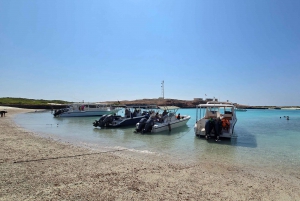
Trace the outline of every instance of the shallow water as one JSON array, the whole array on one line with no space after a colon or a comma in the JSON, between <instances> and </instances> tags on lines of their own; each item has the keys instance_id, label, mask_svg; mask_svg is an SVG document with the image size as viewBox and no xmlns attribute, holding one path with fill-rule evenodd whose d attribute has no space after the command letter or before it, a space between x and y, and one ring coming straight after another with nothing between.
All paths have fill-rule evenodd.
<instances>
[{"instance_id":1,"label":"shallow water","mask_svg":"<svg viewBox=\"0 0 300 201\"><path fill-rule=\"evenodd\" d=\"M300 110L249 110L245 112L237 112L237 116L238 120L234 132L237 138L216 142L212 140L207 141L202 138L195 137L193 127L196 120L196 109L180 109L178 112L182 114L192 115L186 126L169 131L153 134L134 134L134 127L121 128L115 129L102 129L94 128L92 124L98 117L84 117L54 118L49 111L20 114L15 117L15 122L19 125L25 128L33 131L45 137L51 137L66 142L83 145L102 150L129 149L133 151L137 151L145 154L154 153L169 156L175 160L187 163L192 162L199 162L209 158L226 163L239 164L261 167L273 167L290 168L294 169L300 166L300 151L299 147L300 135ZM289 116L291 120L286 120L283 116ZM121 110L120 115L124 114Z\"/></svg>"}]
</instances>

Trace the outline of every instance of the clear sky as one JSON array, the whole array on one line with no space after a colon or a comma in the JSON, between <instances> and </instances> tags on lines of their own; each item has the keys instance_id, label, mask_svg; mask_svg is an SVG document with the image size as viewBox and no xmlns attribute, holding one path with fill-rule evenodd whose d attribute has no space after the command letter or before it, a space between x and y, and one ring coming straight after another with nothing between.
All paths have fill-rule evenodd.
<instances>
[{"instance_id":1,"label":"clear sky","mask_svg":"<svg viewBox=\"0 0 300 201\"><path fill-rule=\"evenodd\" d=\"M157 98L161 96L161 83L164 79L164 98L187 100L195 98L216 98L249 105L300 105L300 0L174 0L84 0L80 1L68 0L0 0L0 97L20 97L25 98L76 101L94 101L131 100L147 98Z\"/></svg>"}]
</instances>

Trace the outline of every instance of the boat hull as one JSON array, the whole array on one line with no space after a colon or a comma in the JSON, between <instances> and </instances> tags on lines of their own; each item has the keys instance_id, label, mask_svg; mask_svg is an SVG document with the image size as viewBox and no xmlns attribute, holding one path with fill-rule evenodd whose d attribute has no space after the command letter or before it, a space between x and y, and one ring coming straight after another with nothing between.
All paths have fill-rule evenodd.
<instances>
[{"instance_id":1,"label":"boat hull","mask_svg":"<svg viewBox=\"0 0 300 201\"><path fill-rule=\"evenodd\" d=\"M127 118L119 121L115 121L110 124L109 124L105 127L119 127L134 126L143 118L145 118L145 116L138 116L140 117Z\"/></svg>"},{"instance_id":2,"label":"boat hull","mask_svg":"<svg viewBox=\"0 0 300 201\"><path fill-rule=\"evenodd\" d=\"M59 115L59 117L80 117L97 116L101 116L107 114L111 114L116 113L120 110L118 109L114 109L116 110L104 111L79 111L65 112Z\"/></svg>"},{"instance_id":3,"label":"boat hull","mask_svg":"<svg viewBox=\"0 0 300 201\"><path fill-rule=\"evenodd\" d=\"M171 129L177 128L183 126L189 121L190 117L189 115L188 117L187 117L183 119L177 120L173 122L167 123L163 123L155 124L152 128L151 133L155 133L168 130L173 130Z\"/></svg>"},{"instance_id":4,"label":"boat hull","mask_svg":"<svg viewBox=\"0 0 300 201\"><path fill-rule=\"evenodd\" d=\"M221 138L232 138L234 130L235 125L237 121L236 119L235 121L231 122L230 128L227 130L229 131L227 131L223 129L222 130L221 134L218 136ZM206 131L204 127L200 129L197 126L197 122L194 127L194 131L196 136L201 137L205 137L206 135ZM211 137L214 137L215 135L216 134L212 133L208 135Z\"/></svg>"}]
</instances>

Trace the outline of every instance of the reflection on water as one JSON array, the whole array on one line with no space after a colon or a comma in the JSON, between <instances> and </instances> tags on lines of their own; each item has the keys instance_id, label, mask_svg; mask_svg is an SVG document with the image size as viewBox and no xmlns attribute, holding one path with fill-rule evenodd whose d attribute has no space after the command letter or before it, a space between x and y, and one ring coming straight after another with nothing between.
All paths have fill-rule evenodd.
<instances>
[{"instance_id":1,"label":"reflection on water","mask_svg":"<svg viewBox=\"0 0 300 201\"><path fill-rule=\"evenodd\" d=\"M15 117L15 121L21 126L47 136L51 136L69 142L78 144L91 145L98 148L107 149L121 148L144 151L148 151L148 153L155 153L167 155L172 157L177 161L198 162L210 158L220 161L256 165L268 165L287 164L300 165L300 150L298 149L300 121L300 111L262 110L248 110L247 112L237 113L238 122L235 127L235 134L238 138L228 139L223 139L219 142L216 142L212 139L207 141L203 138L195 137L193 128L195 121L195 109L181 109L179 113L190 115L191 119L185 126L168 131L152 134L139 134L134 133L134 127L118 128L106 128L104 129L94 128L92 124L98 117L82 117L60 118L53 118L49 111L35 113L21 114ZM283 115L290 116L290 120L283 119Z\"/></svg>"}]
</instances>

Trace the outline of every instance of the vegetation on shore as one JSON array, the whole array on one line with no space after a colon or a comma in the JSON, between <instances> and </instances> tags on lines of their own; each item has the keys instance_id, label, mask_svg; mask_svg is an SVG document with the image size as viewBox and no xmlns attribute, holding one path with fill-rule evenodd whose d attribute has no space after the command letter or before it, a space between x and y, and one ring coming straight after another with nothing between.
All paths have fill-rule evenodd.
<instances>
[{"instance_id":1,"label":"vegetation on shore","mask_svg":"<svg viewBox=\"0 0 300 201\"><path fill-rule=\"evenodd\" d=\"M20 107L26 108L30 108L41 109L41 108L48 109L56 109L60 108L65 107L65 103L66 104L72 103L70 102L62 100L51 100L35 99L19 98L7 97L4 97L0 98L0 105ZM108 104L121 105L152 105L150 104L157 105L165 105L172 106L170 105L177 106L183 108L194 108L199 104L204 104L207 102L205 101L188 100L168 99L142 99L138 100L131 100L109 101L104 102ZM253 106L238 104L236 102L235 106L239 108L254 109L266 109L270 108L275 109L280 109L280 107L274 106ZM293 107L289 106L281 107L282 108L300 108L299 106L295 106Z\"/></svg>"},{"instance_id":2,"label":"vegetation on shore","mask_svg":"<svg viewBox=\"0 0 300 201\"><path fill-rule=\"evenodd\" d=\"M0 98L0 104L3 105L40 105L55 104L65 104L69 103L69 102L61 100L50 100L36 99L18 98L7 97L4 97Z\"/></svg>"},{"instance_id":3,"label":"vegetation on shore","mask_svg":"<svg viewBox=\"0 0 300 201\"><path fill-rule=\"evenodd\" d=\"M107 101L107 103L113 104L118 105L116 104L129 105L158 105L158 106L163 105L166 106L164 105L172 106L170 105L177 106L183 108L195 108L196 106L197 105L201 103L207 103L203 101L193 101L187 100L169 99L141 99L139 100L130 100L114 101Z\"/></svg>"}]
</instances>

